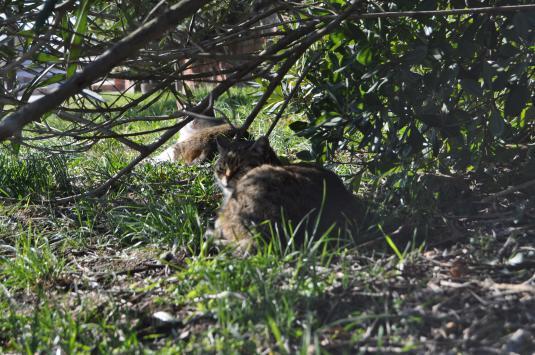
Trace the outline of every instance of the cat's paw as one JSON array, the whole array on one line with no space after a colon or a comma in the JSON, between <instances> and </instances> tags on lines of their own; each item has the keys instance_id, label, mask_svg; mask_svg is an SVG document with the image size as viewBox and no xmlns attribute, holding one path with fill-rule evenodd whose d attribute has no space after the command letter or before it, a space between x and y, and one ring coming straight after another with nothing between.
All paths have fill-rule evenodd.
<instances>
[{"instance_id":1,"label":"cat's paw","mask_svg":"<svg viewBox=\"0 0 535 355\"><path fill-rule=\"evenodd\" d=\"M209 250L213 250L217 253L226 251L230 252L233 256L238 257L246 257L251 256L255 249L255 244L253 240L249 238L245 238L238 240L231 240L227 239L217 230L212 228L208 228L204 235L205 242L210 246Z\"/></svg>"},{"instance_id":2,"label":"cat's paw","mask_svg":"<svg viewBox=\"0 0 535 355\"><path fill-rule=\"evenodd\" d=\"M238 257L245 258L251 256L255 252L256 248L256 246L254 242L251 238L245 238L237 241L233 241L231 244L233 248L233 255L237 256Z\"/></svg>"}]
</instances>

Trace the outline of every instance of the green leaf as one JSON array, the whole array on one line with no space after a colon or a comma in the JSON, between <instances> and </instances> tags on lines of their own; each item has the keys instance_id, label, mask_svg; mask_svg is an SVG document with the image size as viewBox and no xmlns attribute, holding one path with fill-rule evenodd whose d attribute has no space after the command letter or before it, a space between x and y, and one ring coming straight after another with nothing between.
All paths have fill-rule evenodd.
<instances>
[{"instance_id":1,"label":"green leaf","mask_svg":"<svg viewBox=\"0 0 535 355\"><path fill-rule=\"evenodd\" d=\"M419 64L426 58L427 54L427 46L423 45L418 45L415 49L408 53L404 56L404 61L408 64Z\"/></svg>"},{"instance_id":2,"label":"green leaf","mask_svg":"<svg viewBox=\"0 0 535 355\"><path fill-rule=\"evenodd\" d=\"M500 72L496 77L496 78L492 83L492 87L493 91L499 91L504 90L507 84L507 74L504 72Z\"/></svg>"},{"instance_id":3,"label":"green leaf","mask_svg":"<svg viewBox=\"0 0 535 355\"><path fill-rule=\"evenodd\" d=\"M400 262L403 262L404 258L404 256L394 242L391 237L391 236L385 233L381 225L378 225L378 226L380 230L383 234L387 243L397 256Z\"/></svg>"},{"instance_id":4,"label":"green leaf","mask_svg":"<svg viewBox=\"0 0 535 355\"><path fill-rule=\"evenodd\" d=\"M267 322L268 324L272 334L276 341L280 351L284 354L288 354L287 353L283 338L282 339L282 334L278 326L274 320L270 317L268 315Z\"/></svg>"},{"instance_id":5,"label":"green leaf","mask_svg":"<svg viewBox=\"0 0 535 355\"><path fill-rule=\"evenodd\" d=\"M441 116L436 114L419 114L418 117L420 120L429 126L434 127L439 127L443 125L443 121Z\"/></svg>"},{"instance_id":6,"label":"green leaf","mask_svg":"<svg viewBox=\"0 0 535 355\"><path fill-rule=\"evenodd\" d=\"M479 82L473 79L462 79L461 81L461 85L464 90L470 94L475 96L480 97L483 95L483 90Z\"/></svg>"},{"instance_id":7,"label":"green leaf","mask_svg":"<svg viewBox=\"0 0 535 355\"><path fill-rule=\"evenodd\" d=\"M530 96L530 91L526 85L518 85L513 87L510 91L508 95L505 103L504 112L506 116L518 116L525 106Z\"/></svg>"},{"instance_id":8,"label":"green leaf","mask_svg":"<svg viewBox=\"0 0 535 355\"><path fill-rule=\"evenodd\" d=\"M293 131L296 132L301 131L307 128L308 127L308 123L304 121L296 121L289 124L289 128Z\"/></svg>"},{"instance_id":9,"label":"green leaf","mask_svg":"<svg viewBox=\"0 0 535 355\"><path fill-rule=\"evenodd\" d=\"M38 84L37 87L42 87L50 85L61 81L64 77L64 75L62 74L55 74L43 81Z\"/></svg>"},{"instance_id":10,"label":"green leaf","mask_svg":"<svg viewBox=\"0 0 535 355\"><path fill-rule=\"evenodd\" d=\"M334 127L338 126L342 124L344 120L343 117L339 116L329 117L328 121L323 124L324 127Z\"/></svg>"},{"instance_id":11,"label":"green leaf","mask_svg":"<svg viewBox=\"0 0 535 355\"><path fill-rule=\"evenodd\" d=\"M61 60L57 56L46 53L39 53L38 55L37 53L36 59L37 61L47 63L54 62L58 62Z\"/></svg>"},{"instance_id":12,"label":"green leaf","mask_svg":"<svg viewBox=\"0 0 535 355\"><path fill-rule=\"evenodd\" d=\"M501 116L498 110L494 109L492 109L490 116L490 130L492 134L496 137L497 137L501 136L504 130L505 124L504 125L504 120Z\"/></svg>"},{"instance_id":13,"label":"green leaf","mask_svg":"<svg viewBox=\"0 0 535 355\"><path fill-rule=\"evenodd\" d=\"M513 21L514 29L517 35L522 38L527 39L528 39L530 34L533 30L533 28L530 22L529 16L522 12L517 12L513 18Z\"/></svg>"},{"instance_id":14,"label":"green leaf","mask_svg":"<svg viewBox=\"0 0 535 355\"><path fill-rule=\"evenodd\" d=\"M54 67L54 64L49 66L38 75L33 78L30 83L25 89L22 95L21 101L25 102L29 99L34 90L39 87L42 87L41 82L42 84L42 79L46 77Z\"/></svg>"},{"instance_id":15,"label":"green leaf","mask_svg":"<svg viewBox=\"0 0 535 355\"><path fill-rule=\"evenodd\" d=\"M437 2L433 0L422 0L417 6L417 10L422 11L436 10Z\"/></svg>"},{"instance_id":16,"label":"green leaf","mask_svg":"<svg viewBox=\"0 0 535 355\"><path fill-rule=\"evenodd\" d=\"M35 35L33 31L31 30L22 30L17 32L17 34L22 38L26 39L27 43L28 43L35 38Z\"/></svg>"},{"instance_id":17,"label":"green leaf","mask_svg":"<svg viewBox=\"0 0 535 355\"><path fill-rule=\"evenodd\" d=\"M69 21L68 16L63 16L61 20L61 38L63 39L64 43L67 43L69 39L70 35L69 26L70 25Z\"/></svg>"},{"instance_id":18,"label":"green leaf","mask_svg":"<svg viewBox=\"0 0 535 355\"><path fill-rule=\"evenodd\" d=\"M335 32L330 35L330 38L333 43L333 45L330 50L333 51L334 51L345 43L346 38L344 34L341 32Z\"/></svg>"},{"instance_id":19,"label":"green leaf","mask_svg":"<svg viewBox=\"0 0 535 355\"><path fill-rule=\"evenodd\" d=\"M419 131L417 127L412 127L409 134L407 138L407 141L410 145L414 151L420 151L425 141L425 139Z\"/></svg>"},{"instance_id":20,"label":"green leaf","mask_svg":"<svg viewBox=\"0 0 535 355\"><path fill-rule=\"evenodd\" d=\"M311 161L314 160L313 154L309 151L308 150L304 150L297 153L296 152L296 157L301 160L307 161Z\"/></svg>"},{"instance_id":21,"label":"green leaf","mask_svg":"<svg viewBox=\"0 0 535 355\"><path fill-rule=\"evenodd\" d=\"M473 58L477 51L477 47L475 39L477 31L481 25L482 20L481 17L476 17L473 21L462 33L462 36L459 41L458 47L458 54L463 58Z\"/></svg>"},{"instance_id":22,"label":"green leaf","mask_svg":"<svg viewBox=\"0 0 535 355\"><path fill-rule=\"evenodd\" d=\"M357 61L361 64L365 66L366 66L371 63L372 59L372 52L370 48L363 48L365 49L361 49L357 54Z\"/></svg>"},{"instance_id":23,"label":"green leaf","mask_svg":"<svg viewBox=\"0 0 535 355\"><path fill-rule=\"evenodd\" d=\"M81 46L83 37L87 30L87 16L89 8L89 0L82 0L77 14L76 21L74 28L74 33L71 40L70 49L67 62L70 63L67 68L67 78L71 77L76 71L77 65L71 62L77 61L80 55L81 51Z\"/></svg>"}]
</instances>

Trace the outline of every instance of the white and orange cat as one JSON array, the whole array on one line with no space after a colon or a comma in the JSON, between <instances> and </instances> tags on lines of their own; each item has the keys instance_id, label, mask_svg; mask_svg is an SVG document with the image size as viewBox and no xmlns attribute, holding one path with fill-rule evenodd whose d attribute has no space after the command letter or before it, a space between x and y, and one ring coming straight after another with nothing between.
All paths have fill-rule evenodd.
<instances>
[{"instance_id":1,"label":"white and orange cat","mask_svg":"<svg viewBox=\"0 0 535 355\"><path fill-rule=\"evenodd\" d=\"M165 150L156 157L149 161L154 163L167 162L182 162L189 165L197 164L213 158L217 150L215 139L221 135L233 137L237 130L230 125L219 119L213 118L196 118L181 129L179 138L177 142Z\"/></svg>"}]
</instances>

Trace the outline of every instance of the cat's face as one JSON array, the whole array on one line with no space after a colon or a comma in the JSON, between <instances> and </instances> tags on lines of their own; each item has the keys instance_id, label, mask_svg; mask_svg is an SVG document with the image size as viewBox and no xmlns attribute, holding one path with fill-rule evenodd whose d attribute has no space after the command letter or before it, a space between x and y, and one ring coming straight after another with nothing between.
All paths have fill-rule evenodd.
<instances>
[{"instance_id":1,"label":"cat's face","mask_svg":"<svg viewBox=\"0 0 535 355\"><path fill-rule=\"evenodd\" d=\"M249 171L258 166L265 164L280 164L266 137L262 137L255 141L229 141L225 136L221 136L216 139L219 154L219 158L216 163L215 168L215 176L218 183L226 197L230 196L235 187L238 180Z\"/></svg>"}]
</instances>

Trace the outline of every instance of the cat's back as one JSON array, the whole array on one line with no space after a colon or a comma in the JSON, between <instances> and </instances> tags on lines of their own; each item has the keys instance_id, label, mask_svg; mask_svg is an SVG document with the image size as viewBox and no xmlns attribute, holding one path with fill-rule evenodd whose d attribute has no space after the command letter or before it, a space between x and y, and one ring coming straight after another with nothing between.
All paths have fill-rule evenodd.
<instances>
[{"instance_id":1,"label":"cat's back","mask_svg":"<svg viewBox=\"0 0 535 355\"><path fill-rule=\"evenodd\" d=\"M234 132L234 128L225 123L220 125L207 127L199 130L189 136L189 138L174 145L174 151L175 161L181 160L187 164L192 164L204 161L213 157L217 149L215 141L216 138L221 135L230 135Z\"/></svg>"},{"instance_id":2,"label":"cat's back","mask_svg":"<svg viewBox=\"0 0 535 355\"><path fill-rule=\"evenodd\" d=\"M350 195L337 175L329 170L318 166L307 164L272 165L268 164L264 164L251 170L240 179L238 186L242 191L247 190L252 193L255 190L261 191L265 190L272 191L296 190L294 192L298 194L311 192L309 190L316 192L318 187L329 189L330 193ZM300 189L295 189L296 186L300 186Z\"/></svg>"},{"instance_id":3,"label":"cat's back","mask_svg":"<svg viewBox=\"0 0 535 355\"><path fill-rule=\"evenodd\" d=\"M180 134L179 138L177 142L181 142L186 141L190 139L196 135L203 132L211 132L213 128L216 131L222 131L230 129L230 127L227 123L220 119L212 118L196 118L186 125L180 130Z\"/></svg>"},{"instance_id":4,"label":"cat's back","mask_svg":"<svg viewBox=\"0 0 535 355\"><path fill-rule=\"evenodd\" d=\"M240 211L235 212L250 216L254 216L260 219L265 218L272 218L279 215L282 207L288 217L295 220L299 220L312 210L323 208L323 214L327 220L337 220L342 214L349 215L358 213L360 207L358 201L345 187L343 183L337 175L331 171L314 165L296 164L276 166L267 164L252 169L239 180L234 195L236 206Z\"/></svg>"},{"instance_id":5,"label":"cat's back","mask_svg":"<svg viewBox=\"0 0 535 355\"><path fill-rule=\"evenodd\" d=\"M154 160L158 162L165 161L170 161L175 162L180 161L189 164L199 163L213 157L217 149L215 142L216 137L223 135L232 135L234 128L230 125L219 120L214 120L209 123L205 119L201 121L193 121L193 125L184 132L180 131L180 138L178 142L168 148Z\"/></svg>"}]
</instances>

